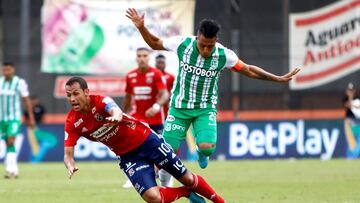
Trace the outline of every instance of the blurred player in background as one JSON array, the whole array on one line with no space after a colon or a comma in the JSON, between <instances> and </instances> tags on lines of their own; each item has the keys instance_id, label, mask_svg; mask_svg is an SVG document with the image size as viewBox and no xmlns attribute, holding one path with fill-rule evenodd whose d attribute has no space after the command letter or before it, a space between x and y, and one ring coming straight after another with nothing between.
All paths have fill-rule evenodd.
<instances>
[{"instance_id":1,"label":"blurred player in background","mask_svg":"<svg viewBox=\"0 0 360 203\"><path fill-rule=\"evenodd\" d=\"M1 137L5 140L6 144L5 171L5 178L18 178L19 172L17 161L17 155L15 147L15 139L20 130L21 124L21 117L22 113L21 102L21 98L22 98L26 107L29 117L28 124L31 128L35 128L35 122L31 103L29 97L29 93L28 86L25 80L15 75L15 68L13 63L9 62L5 62L3 65L2 76L0 76L0 129Z\"/></svg>"},{"instance_id":2,"label":"blurred player in background","mask_svg":"<svg viewBox=\"0 0 360 203\"><path fill-rule=\"evenodd\" d=\"M43 121L44 116L46 113L46 109L45 107L39 100L36 96L30 96L31 106L32 104L33 113L35 120L36 124L41 124ZM24 114L25 118L28 122L29 117L27 109L25 107Z\"/></svg>"},{"instance_id":3,"label":"blurred player in background","mask_svg":"<svg viewBox=\"0 0 360 203\"><path fill-rule=\"evenodd\" d=\"M164 79L165 77L166 85L167 89L170 94L171 92L175 77L170 73L166 71L165 72L166 66L166 58L164 55L160 54L155 57L155 67L162 72ZM166 118L168 113L169 106L169 102L170 100L163 105L164 114L164 118Z\"/></svg>"},{"instance_id":4,"label":"blurred player in background","mask_svg":"<svg viewBox=\"0 0 360 203\"><path fill-rule=\"evenodd\" d=\"M348 144L348 150L347 157L350 159L354 159L360 156L360 98L357 94L357 91L353 83L349 83L345 91L345 94L343 98L343 104L345 112L344 126L346 139Z\"/></svg>"},{"instance_id":5,"label":"blurred player in background","mask_svg":"<svg viewBox=\"0 0 360 203\"><path fill-rule=\"evenodd\" d=\"M124 113L110 97L105 97L98 95L90 95L86 81L82 78L78 77L72 77L66 83L65 88L67 99L73 109L68 114L65 126L64 153L64 162L70 179L78 169L75 165L74 154L74 148L78 139L82 136L92 141L101 142L112 150L115 154L119 156L120 161L119 165L134 185L135 188L146 202L159 203L165 203L172 202L182 197L188 197L191 202L206 202L203 198L197 195L196 192L200 194L213 202L220 203L225 202L207 183L201 176L194 174L187 170L181 161L164 141L162 137L154 132L144 123ZM155 180L154 164L158 167L166 170L179 180L184 186L176 188L166 187L158 187Z\"/></svg>"},{"instance_id":6,"label":"blurred player in background","mask_svg":"<svg viewBox=\"0 0 360 203\"><path fill-rule=\"evenodd\" d=\"M178 150L181 141L185 139L187 131L191 123L194 129L196 142L198 147L199 163L201 168L207 167L209 156L214 153L216 145L217 135L216 109L217 99L217 83L221 72L226 68L251 78L280 82L288 82L300 69L296 68L290 72L282 76L278 76L268 72L263 69L253 65L249 65L241 61L234 52L218 43L218 33L220 26L214 20L203 20L200 24L197 36L177 36L166 39L160 39L149 31L144 24L144 14L139 15L135 9L127 9L127 16L137 28L145 41L153 50L166 50L175 52L179 60L179 70L173 90L168 115L166 119L163 135L166 141L172 146L174 150Z\"/></svg>"},{"instance_id":7,"label":"blurred player in background","mask_svg":"<svg viewBox=\"0 0 360 203\"><path fill-rule=\"evenodd\" d=\"M141 121L148 123L151 129L157 133L162 134L164 119L165 118L162 106L168 102L169 96L165 80L161 71L149 66L150 52L147 48L138 48L136 52L136 61L139 67L129 72L126 76L126 93L123 104L123 109L127 114L130 110L131 104L133 103L130 115ZM122 186L125 188L129 188L133 186L129 180Z\"/></svg>"}]
</instances>

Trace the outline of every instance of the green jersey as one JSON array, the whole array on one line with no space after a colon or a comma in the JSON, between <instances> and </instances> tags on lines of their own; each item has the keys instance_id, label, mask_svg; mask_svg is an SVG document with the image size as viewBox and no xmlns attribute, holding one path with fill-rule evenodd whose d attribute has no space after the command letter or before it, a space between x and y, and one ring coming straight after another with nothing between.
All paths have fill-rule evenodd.
<instances>
[{"instance_id":1,"label":"green jersey","mask_svg":"<svg viewBox=\"0 0 360 203\"><path fill-rule=\"evenodd\" d=\"M199 109L200 108L216 108L218 96L218 91L217 84L220 74L224 68L232 68L237 63L238 59L237 55L232 51L223 46L219 43L216 43L210 57L204 58L200 55L196 45L196 36L186 37L177 36L163 40L163 44L164 48L177 54L179 61L179 66L178 73L173 86L170 106L174 108Z\"/></svg>"},{"instance_id":2,"label":"green jersey","mask_svg":"<svg viewBox=\"0 0 360 203\"><path fill-rule=\"evenodd\" d=\"M25 81L17 76L15 76L9 81L5 80L5 76L0 76L0 121L12 121L16 120L20 122L22 113L21 106L21 97L25 97L29 96L28 86L27 85Z\"/></svg>"}]
</instances>

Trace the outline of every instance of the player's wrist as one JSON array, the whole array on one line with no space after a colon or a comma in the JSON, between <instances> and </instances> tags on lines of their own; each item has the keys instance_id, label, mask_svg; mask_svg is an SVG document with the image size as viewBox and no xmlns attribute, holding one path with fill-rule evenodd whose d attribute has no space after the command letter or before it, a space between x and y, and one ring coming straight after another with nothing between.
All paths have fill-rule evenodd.
<instances>
[{"instance_id":1,"label":"player's wrist","mask_svg":"<svg viewBox=\"0 0 360 203\"><path fill-rule=\"evenodd\" d=\"M152 106L152 108L158 112L159 112L161 107L160 104L156 103L155 102Z\"/></svg>"}]
</instances>

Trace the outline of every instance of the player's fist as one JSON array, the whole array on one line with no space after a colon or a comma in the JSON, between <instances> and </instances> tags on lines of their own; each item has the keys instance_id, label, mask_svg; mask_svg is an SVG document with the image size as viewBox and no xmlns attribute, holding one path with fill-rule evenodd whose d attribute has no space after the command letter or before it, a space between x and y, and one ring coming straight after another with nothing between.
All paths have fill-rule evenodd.
<instances>
[{"instance_id":1,"label":"player's fist","mask_svg":"<svg viewBox=\"0 0 360 203\"><path fill-rule=\"evenodd\" d=\"M122 114L118 115L117 115L109 117L106 118L107 123L103 125L106 127L117 125L120 121L121 123L122 118Z\"/></svg>"},{"instance_id":2,"label":"player's fist","mask_svg":"<svg viewBox=\"0 0 360 203\"><path fill-rule=\"evenodd\" d=\"M158 103L154 103L156 104L153 104L153 106L146 110L145 115L147 117L152 117L154 116L160 111L161 107Z\"/></svg>"},{"instance_id":3,"label":"player's fist","mask_svg":"<svg viewBox=\"0 0 360 203\"><path fill-rule=\"evenodd\" d=\"M143 25L144 27L144 15L146 14L139 15L135 9L133 8L128 8L126 12L126 17L128 17L131 21L132 19L133 24L138 28L142 27Z\"/></svg>"}]
</instances>

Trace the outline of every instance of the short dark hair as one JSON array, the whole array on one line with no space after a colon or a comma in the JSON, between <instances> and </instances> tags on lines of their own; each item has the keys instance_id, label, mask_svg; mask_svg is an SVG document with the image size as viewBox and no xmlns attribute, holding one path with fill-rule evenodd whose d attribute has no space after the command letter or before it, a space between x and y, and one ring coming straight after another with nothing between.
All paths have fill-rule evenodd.
<instances>
[{"instance_id":1,"label":"short dark hair","mask_svg":"<svg viewBox=\"0 0 360 203\"><path fill-rule=\"evenodd\" d=\"M220 30L220 26L216 21L209 19L204 19L200 22L199 29L199 33L200 33L206 38L211 38L216 37L219 30Z\"/></svg>"},{"instance_id":2,"label":"short dark hair","mask_svg":"<svg viewBox=\"0 0 360 203\"><path fill-rule=\"evenodd\" d=\"M149 49L145 47L140 47L136 49L136 52L141 51L145 51L150 52L150 49Z\"/></svg>"},{"instance_id":3,"label":"short dark hair","mask_svg":"<svg viewBox=\"0 0 360 203\"><path fill-rule=\"evenodd\" d=\"M76 77L72 77L66 82L65 86L70 86L74 84L75 83L79 83L79 84L81 88L81 89L85 90L83 89L88 89L88 86L86 80L81 77L80 77L74 76Z\"/></svg>"},{"instance_id":4,"label":"short dark hair","mask_svg":"<svg viewBox=\"0 0 360 203\"><path fill-rule=\"evenodd\" d=\"M15 67L13 62L8 61L4 61L6 62L3 62L3 66L10 66Z\"/></svg>"},{"instance_id":5,"label":"short dark hair","mask_svg":"<svg viewBox=\"0 0 360 203\"><path fill-rule=\"evenodd\" d=\"M166 59L166 57L164 55L160 54L155 57L156 61L158 59Z\"/></svg>"}]
</instances>

